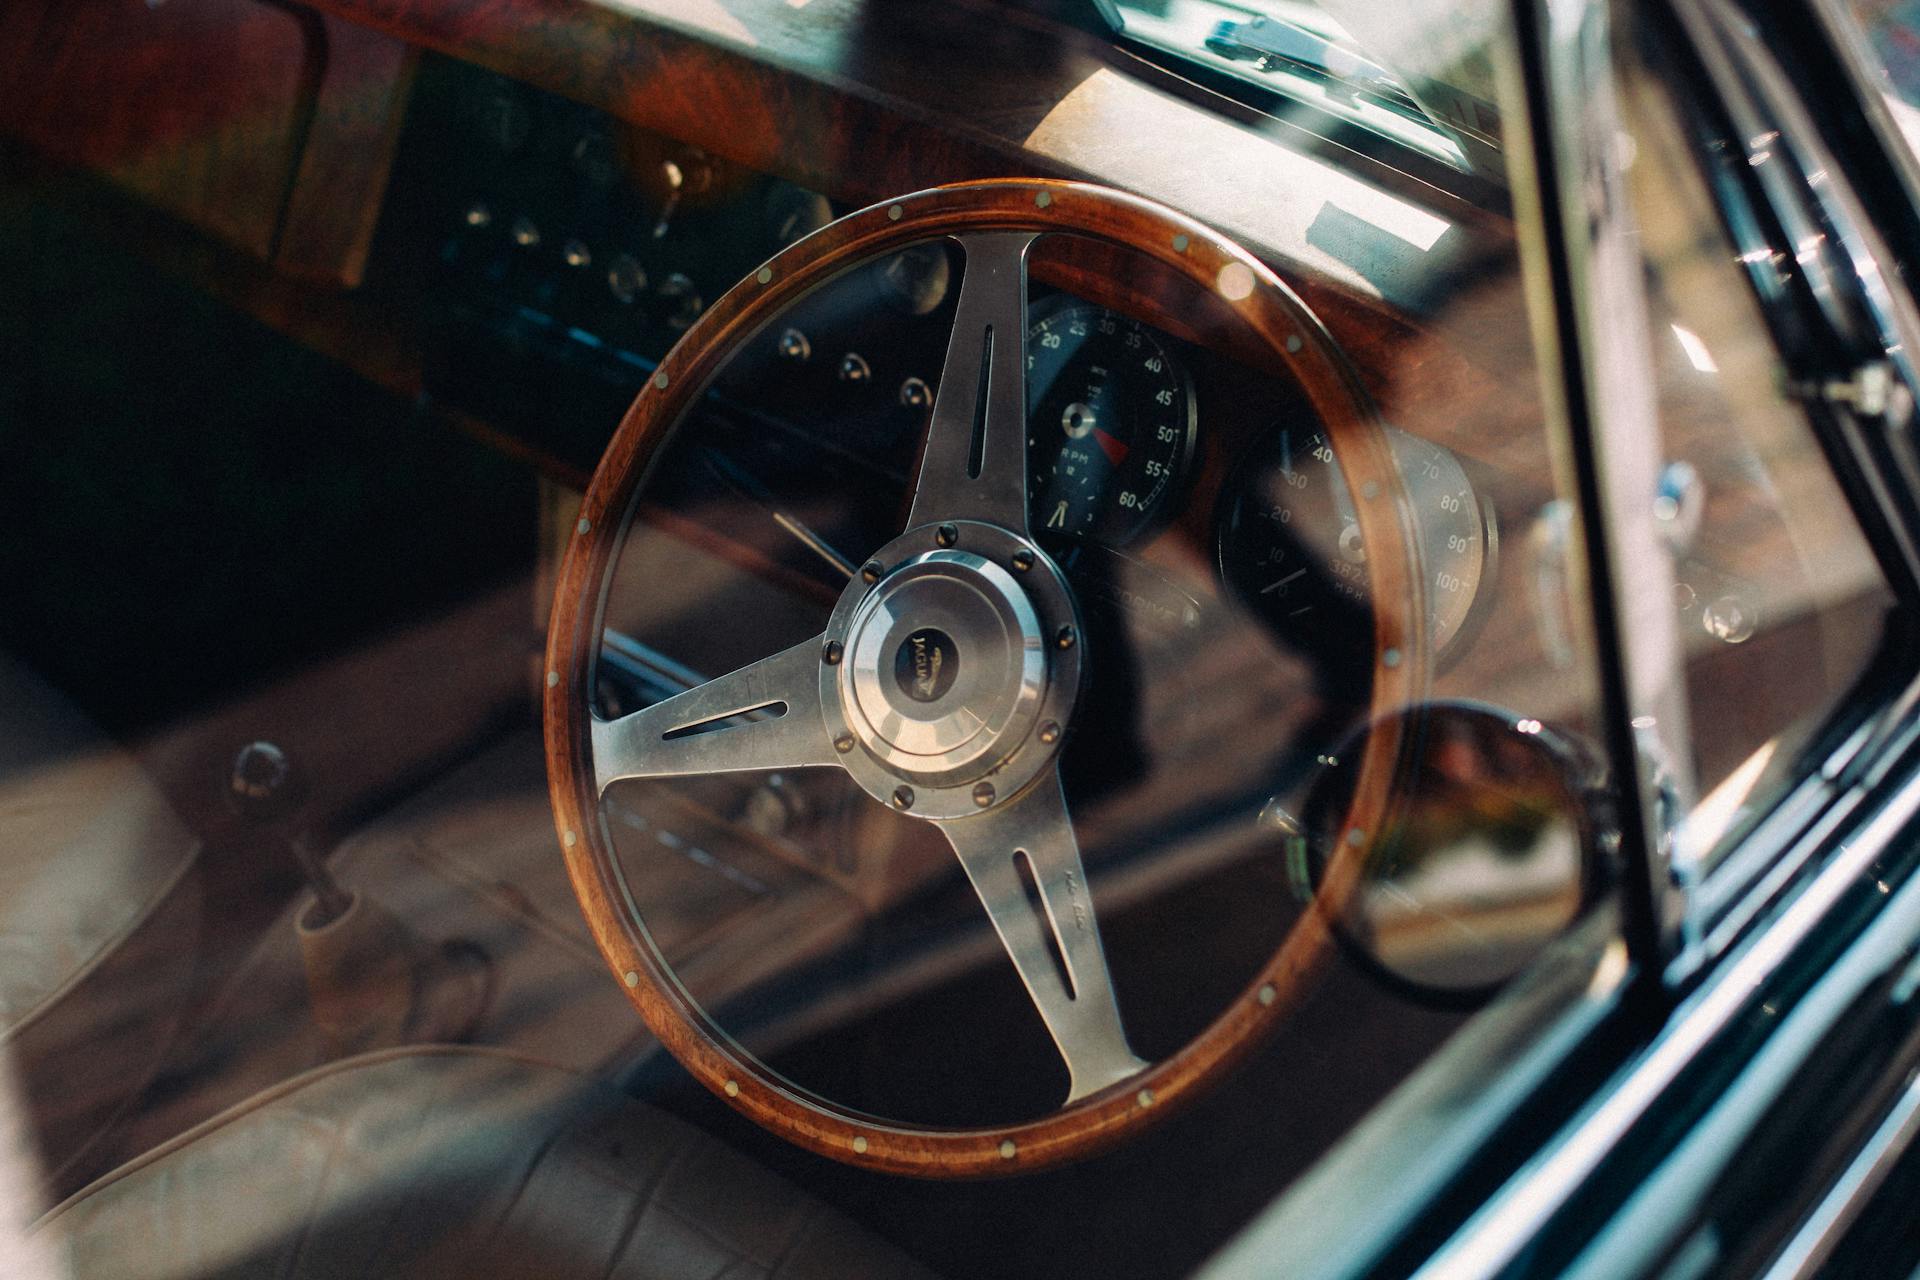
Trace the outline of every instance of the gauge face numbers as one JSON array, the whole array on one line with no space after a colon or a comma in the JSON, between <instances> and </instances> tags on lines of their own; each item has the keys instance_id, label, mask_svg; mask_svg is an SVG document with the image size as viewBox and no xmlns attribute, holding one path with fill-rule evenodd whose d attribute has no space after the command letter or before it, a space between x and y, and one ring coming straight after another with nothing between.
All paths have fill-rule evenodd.
<instances>
[{"instance_id":1,"label":"gauge face numbers","mask_svg":"<svg viewBox=\"0 0 1920 1280\"><path fill-rule=\"evenodd\" d=\"M1284 633L1349 644L1370 643L1371 605L1366 551L1353 500L1323 429L1282 427L1260 453L1237 494L1226 505L1220 535L1221 570L1228 583ZM1491 530L1460 462L1446 449L1388 427L1389 444L1415 515L1417 563L1425 579L1430 641L1436 654L1444 651L1467 623L1488 565Z\"/></svg>"},{"instance_id":2,"label":"gauge face numbers","mask_svg":"<svg viewBox=\"0 0 1920 1280\"><path fill-rule=\"evenodd\" d=\"M1100 306L1072 302L1040 311L1027 332L1028 472L1031 526L1036 533L1064 534L1117 547L1136 540L1168 515L1192 451L1194 428L1193 400L1187 376L1152 329Z\"/></svg>"}]
</instances>

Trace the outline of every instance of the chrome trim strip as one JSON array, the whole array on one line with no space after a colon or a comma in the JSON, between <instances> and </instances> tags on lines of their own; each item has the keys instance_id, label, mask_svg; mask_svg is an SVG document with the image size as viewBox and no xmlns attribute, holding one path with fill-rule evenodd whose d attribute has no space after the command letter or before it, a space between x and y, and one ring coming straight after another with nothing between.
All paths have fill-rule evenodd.
<instances>
[{"instance_id":1,"label":"chrome trim strip","mask_svg":"<svg viewBox=\"0 0 1920 1280\"><path fill-rule=\"evenodd\" d=\"M1910 1080L1906 1090L1800 1229L1767 1270L1762 1280L1802 1280L1818 1272L1920 1133L1920 1077Z\"/></svg>"},{"instance_id":2,"label":"chrome trim strip","mask_svg":"<svg viewBox=\"0 0 1920 1280\"><path fill-rule=\"evenodd\" d=\"M1618 912L1609 901L1585 921L1448 1043L1222 1250L1201 1272L1202 1280L1263 1280L1281 1273L1293 1280L1340 1280L1372 1269L1528 1099L1538 1096L1548 1080L1620 1010L1623 995L1633 976L1619 935Z\"/></svg>"},{"instance_id":3,"label":"chrome trim strip","mask_svg":"<svg viewBox=\"0 0 1920 1280\"><path fill-rule=\"evenodd\" d=\"M1680 1007L1666 1028L1638 1058L1606 1083L1579 1117L1527 1164L1416 1274L1427 1280L1459 1280L1484 1275L1509 1263L1535 1237L1697 1057L1742 1014L1769 976L1812 936L1845 894L1856 887L1881 854L1920 814L1920 778L1910 777L1765 930L1755 934ZM1920 880L1908 884L1913 903L1920 904Z\"/></svg>"},{"instance_id":4,"label":"chrome trim strip","mask_svg":"<svg viewBox=\"0 0 1920 1280\"><path fill-rule=\"evenodd\" d=\"M1639 244L1618 160L1621 129L1608 60L1608 5L1521 0L1513 5L1513 55L1526 108L1507 115L1521 262L1558 487L1577 496L1578 543L1598 660L1601 726L1615 787L1623 864L1623 930L1637 962L1654 971L1680 948L1685 915L1657 768L1668 766L1666 784L1688 809L1693 792L1688 754L1676 747L1689 741L1676 618L1632 589L1637 574L1672 575L1671 551L1659 539L1651 512L1661 460Z\"/></svg>"}]
</instances>

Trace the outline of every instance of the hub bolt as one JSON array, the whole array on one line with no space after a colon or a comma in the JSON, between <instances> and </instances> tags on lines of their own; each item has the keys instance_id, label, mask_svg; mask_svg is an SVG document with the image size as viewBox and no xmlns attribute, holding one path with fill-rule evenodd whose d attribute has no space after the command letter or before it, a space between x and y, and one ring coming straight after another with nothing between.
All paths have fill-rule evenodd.
<instances>
[{"instance_id":1,"label":"hub bolt","mask_svg":"<svg viewBox=\"0 0 1920 1280\"><path fill-rule=\"evenodd\" d=\"M842 642L835 640L829 640L823 648L822 659L825 664L831 666L840 665L844 652Z\"/></svg>"},{"instance_id":2,"label":"hub bolt","mask_svg":"<svg viewBox=\"0 0 1920 1280\"><path fill-rule=\"evenodd\" d=\"M851 733L842 733L834 739L833 744L837 752L844 754L851 752L855 744L855 739Z\"/></svg>"},{"instance_id":3,"label":"hub bolt","mask_svg":"<svg viewBox=\"0 0 1920 1280\"><path fill-rule=\"evenodd\" d=\"M860 574L863 581L869 584L876 583L885 572L885 566L876 559L868 561L862 568Z\"/></svg>"},{"instance_id":4,"label":"hub bolt","mask_svg":"<svg viewBox=\"0 0 1920 1280\"><path fill-rule=\"evenodd\" d=\"M903 784L895 788L892 797L892 803L895 808L904 811L912 807L915 797L912 788Z\"/></svg>"},{"instance_id":5,"label":"hub bolt","mask_svg":"<svg viewBox=\"0 0 1920 1280\"><path fill-rule=\"evenodd\" d=\"M1077 635L1074 626L1068 625L1060 628L1056 636L1056 644L1059 649L1064 650L1071 649L1077 641Z\"/></svg>"},{"instance_id":6,"label":"hub bolt","mask_svg":"<svg viewBox=\"0 0 1920 1280\"><path fill-rule=\"evenodd\" d=\"M1012 560L1012 567L1019 572L1028 572L1036 562L1034 552L1030 549L1022 548L1014 553Z\"/></svg>"},{"instance_id":7,"label":"hub bolt","mask_svg":"<svg viewBox=\"0 0 1920 1280\"><path fill-rule=\"evenodd\" d=\"M977 806L984 808L990 807L993 803L996 795L994 787L990 782L982 781L975 786L972 793L972 797Z\"/></svg>"},{"instance_id":8,"label":"hub bolt","mask_svg":"<svg viewBox=\"0 0 1920 1280\"><path fill-rule=\"evenodd\" d=\"M950 523L943 523L937 528L935 536L937 544L944 548L954 546L958 540L959 532L956 526Z\"/></svg>"},{"instance_id":9,"label":"hub bolt","mask_svg":"<svg viewBox=\"0 0 1920 1280\"><path fill-rule=\"evenodd\" d=\"M1039 731L1039 739L1044 744L1051 744L1057 741L1061 733L1059 722L1049 721L1042 725Z\"/></svg>"}]
</instances>

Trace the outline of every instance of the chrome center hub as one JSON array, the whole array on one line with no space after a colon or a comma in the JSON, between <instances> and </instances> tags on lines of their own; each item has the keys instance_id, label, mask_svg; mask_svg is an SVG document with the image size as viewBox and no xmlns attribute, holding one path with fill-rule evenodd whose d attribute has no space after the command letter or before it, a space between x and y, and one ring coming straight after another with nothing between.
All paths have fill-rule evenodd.
<instances>
[{"instance_id":1,"label":"chrome center hub","mask_svg":"<svg viewBox=\"0 0 1920 1280\"><path fill-rule=\"evenodd\" d=\"M854 580L836 608L826 638L839 643L840 661L822 664L822 704L848 771L879 799L929 818L962 817L1016 794L1057 751L1063 723L1080 688L1081 651L1072 595L1056 565L1025 540L995 526L958 521L943 528L957 535L948 546L930 529L910 531L878 553L878 581Z\"/></svg>"},{"instance_id":2,"label":"chrome center hub","mask_svg":"<svg viewBox=\"0 0 1920 1280\"><path fill-rule=\"evenodd\" d=\"M851 623L838 692L850 726L863 746L900 777L933 782L976 763L1002 745L1008 736L1030 730L1050 674L1039 616L1009 570L971 551L931 550L910 559L881 580L860 603Z\"/></svg>"}]
</instances>

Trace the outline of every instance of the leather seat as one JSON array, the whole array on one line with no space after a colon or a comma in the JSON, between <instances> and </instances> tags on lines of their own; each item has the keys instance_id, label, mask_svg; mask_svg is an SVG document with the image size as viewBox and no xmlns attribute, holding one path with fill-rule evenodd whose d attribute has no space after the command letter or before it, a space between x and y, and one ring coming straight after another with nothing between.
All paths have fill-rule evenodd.
<instances>
[{"instance_id":1,"label":"leather seat","mask_svg":"<svg viewBox=\"0 0 1920 1280\"><path fill-rule=\"evenodd\" d=\"M116 747L67 701L12 658L0 653L0 1050L13 1058L44 1165L52 1178L78 1165L90 1145L147 1085L180 1022L193 969L199 922L198 846L133 758Z\"/></svg>"},{"instance_id":2,"label":"leather seat","mask_svg":"<svg viewBox=\"0 0 1920 1280\"><path fill-rule=\"evenodd\" d=\"M178 1137L81 1191L42 1220L34 1234L65 1257L68 1275L96 1280L225 1277L538 1277L544 1280L709 1277L808 1280L817 1277L903 1278L924 1275L915 1263L778 1177L691 1126L572 1072L493 1050L434 1047L392 1050L339 1061L297 1077Z\"/></svg>"}]
</instances>

